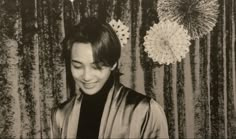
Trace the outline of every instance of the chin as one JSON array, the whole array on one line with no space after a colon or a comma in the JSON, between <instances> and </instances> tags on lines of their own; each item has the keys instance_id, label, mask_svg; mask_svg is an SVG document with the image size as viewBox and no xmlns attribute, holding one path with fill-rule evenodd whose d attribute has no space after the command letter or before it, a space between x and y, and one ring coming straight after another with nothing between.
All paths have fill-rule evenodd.
<instances>
[{"instance_id":1,"label":"chin","mask_svg":"<svg viewBox=\"0 0 236 139\"><path fill-rule=\"evenodd\" d=\"M88 95L93 95L97 93L99 91L96 89L88 89L82 88L83 92Z\"/></svg>"}]
</instances>

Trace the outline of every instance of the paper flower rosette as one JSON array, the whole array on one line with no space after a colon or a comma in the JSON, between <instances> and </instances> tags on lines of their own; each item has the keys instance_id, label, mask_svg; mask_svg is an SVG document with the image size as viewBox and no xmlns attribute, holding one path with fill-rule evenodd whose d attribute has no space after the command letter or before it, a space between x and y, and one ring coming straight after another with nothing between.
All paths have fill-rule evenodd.
<instances>
[{"instance_id":1,"label":"paper flower rosette","mask_svg":"<svg viewBox=\"0 0 236 139\"><path fill-rule=\"evenodd\" d=\"M113 29L116 33L120 41L122 47L123 47L127 44L129 37L129 29L128 27L124 25L124 23L119 20L117 21L113 19L109 22L109 23Z\"/></svg>"},{"instance_id":2,"label":"paper flower rosette","mask_svg":"<svg viewBox=\"0 0 236 139\"><path fill-rule=\"evenodd\" d=\"M171 63L176 63L177 61L180 62L185 56L189 51L190 41L190 37L188 34L187 30L183 28L184 27L180 25L176 22L172 22L168 20L164 21L162 21L157 24L154 24L147 32L145 37L144 38L144 51L148 53L148 55L154 62L158 62L160 64L165 64L169 65Z\"/></svg>"},{"instance_id":3,"label":"paper flower rosette","mask_svg":"<svg viewBox=\"0 0 236 139\"><path fill-rule=\"evenodd\" d=\"M210 32L216 24L219 11L219 5L218 0L158 0L157 9L158 15L160 20L162 21L166 20L175 21L184 26L188 31L191 37L191 39L197 39Z\"/></svg>"}]
</instances>

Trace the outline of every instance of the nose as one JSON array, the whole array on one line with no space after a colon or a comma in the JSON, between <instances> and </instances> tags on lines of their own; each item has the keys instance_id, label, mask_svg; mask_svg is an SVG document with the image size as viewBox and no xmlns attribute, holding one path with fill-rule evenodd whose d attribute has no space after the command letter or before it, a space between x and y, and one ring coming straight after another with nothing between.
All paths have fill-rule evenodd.
<instances>
[{"instance_id":1,"label":"nose","mask_svg":"<svg viewBox=\"0 0 236 139\"><path fill-rule=\"evenodd\" d=\"M87 68L86 68L83 73L83 80L87 82L91 80L92 78L92 72Z\"/></svg>"}]
</instances>

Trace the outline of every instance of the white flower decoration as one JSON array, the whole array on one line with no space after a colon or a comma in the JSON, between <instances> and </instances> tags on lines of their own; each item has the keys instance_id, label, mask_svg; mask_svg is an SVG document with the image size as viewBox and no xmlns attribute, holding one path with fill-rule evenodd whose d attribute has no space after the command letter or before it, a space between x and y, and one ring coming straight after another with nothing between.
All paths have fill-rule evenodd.
<instances>
[{"instance_id":1,"label":"white flower decoration","mask_svg":"<svg viewBox=\"0 0 236 139\"><path fill-rule=\"evenodd\" d=\"M182 58L184 58L187 52L188 53L189 52L190 40L191 39L186 29L185 29L176 22L171 22L168 20L166 20L152 26L144 38L144 51L148 53L148 56L153 59L154 62L157 62L161 64L165 64L169 65L171 63L175 63L178 61L180 62Z\"/></svg>"},{"instance_id":2,"label":"white flower decoration","mask_svg":"<svg viewBox=\"0 0 236 139\"><path fill-rule=\"evenodd\" d=\"M109 22L109 23L113 29L116 33L120 41L122 47L123 47L127 44L129 37L129 29L128 27L123 24L125 23L122 23L119 19L118 22L113 19Z\"/></svg>"}]
</instances>

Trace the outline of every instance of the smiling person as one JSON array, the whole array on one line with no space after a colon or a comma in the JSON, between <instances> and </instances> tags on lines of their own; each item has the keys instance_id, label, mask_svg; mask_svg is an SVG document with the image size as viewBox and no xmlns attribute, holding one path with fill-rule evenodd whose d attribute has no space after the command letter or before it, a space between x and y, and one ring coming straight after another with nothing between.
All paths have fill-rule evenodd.
<instances>
[{"instance_id":1,"label":"smiling person","mask_svg":"<svg viewBox=\"0 0 236 139\"><path fill-rule=\"evenodd\" d=\"M92 138L90 139L99 138L168 138L168 129L165 114L161 106L151 98L126 87L119 82L118 78L118 62L121 54L121 44L115 32L108 23L102 22L95 18L91 17L80 20L82 21L73 28L73 32L64 39L65 57L66 65L69 70L68 76L71 76L70 84L71 92L75 94L69 100L52 110L51 123L51 132L52 138Z\"/></svg>"}]
</instances>

